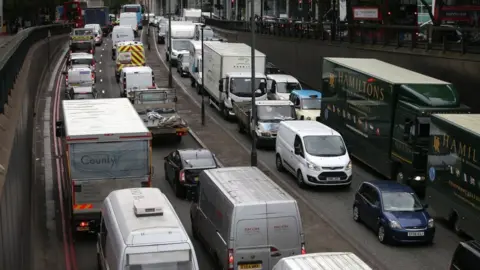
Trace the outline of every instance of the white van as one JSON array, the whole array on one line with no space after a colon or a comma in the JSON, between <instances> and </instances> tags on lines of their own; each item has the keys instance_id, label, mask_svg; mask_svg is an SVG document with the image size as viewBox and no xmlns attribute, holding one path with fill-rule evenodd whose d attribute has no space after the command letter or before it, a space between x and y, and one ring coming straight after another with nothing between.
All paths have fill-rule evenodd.
<instances>
[{"instance_id":1,"label":"white van","mask_svg":"<svg viewBox=\"0 0 480 270\"><path fill-rule=\"evenodd\" d=\"M137 90L155 87L155 83L153 70L147 66L138 66L134 67L127 67L123 68L120 78L121 88L121 97L128 97L130 92Z\"/></svg>"},{"instance_id":2,"label":"white van","mask_svg":"<svg viewBox=\"0 0 480 270\"><path fill-rule=\"evenodd\" d=\"M137 13L133 12L124 12L120 14L120 26L130 26L134 32L135 37L139 36L138 35L138 26Z\"/></svg>"},{"instance_id":3,"label":"white van","mask_svg":"<svg viewBox=\"0 0 480 270\"><path fill-rule=\"evenodd\" d=\"M102 209L101 228L97 240L97 251L98 269L190 269L195 270L199 269L194 247L188 235L172 205L164 194L158 188L136 188L134 189L122 189L111 192L104 201Z\"/></svg>"},{"instance_id":4,"label":"white van","mask_svg":"<svg viewBox=\"0 0 480 270\"><path fill-rule=\"evenodd\" d=\"M301 218L296 200L275 183L256 167L230 167L206 170L200 174L199 179L198 195L191 207L190 212L193 236L200 239L216 256L215 260L219 265L214 269L270 269L283 257L294 255L305 254L304 235Z\"/></svg>"},{"instance_id":5,"label":"white van","mask_svg":"<svg viewBox=\"0 0 480 270\"><path fill-rule=\"evenodd\" d=\"M370 267L357 256L355 254L348 252L327 252L323 253L316 253L300 255L283 258L276 264L272 270L372 270L372 268Z\"/></svg>"},{"instance_id":6,"label":"white van","mask_svg":"<svg viewBox=\"0 0 480 270\"><path fill-rule=\"evenodd\" d=\"M169 23L167 18L162 18L159 23L158 30L157 40L157 44L165 44L165 39L166 33L168 29L168 25Z\"/></svg>"},{"instance_id":7,"label":"white van","mask_svg":"<svg viewBox=\"0 0 480 270\"><path fill-rule=\"evenodd\" d=\"M290 94L293 90L302 90L302 87L299 81L294 77L290 75L284 74L271 74L267 76L267 98L270 100L289 100Z\"/></svg>"},{"instance_id":8,"label":"white van","mask_svg":"<svg viewBox=\"0 0 480 270\"><path fill-rule=\"evenodd\" d=\"M203 30L203 40L206 41L211 41L215 39L215 35L213 29L209 26L205 26ZM197 41L202 39L202 35L201 28L203 24L201 23L195 23L195 30L194 39L197 40Z\"/></svg>"},{"instance_id":9,"label":"white van","mask_svg":"<svg viewBox=\"0 0 480 270\"><path fill-rule=\"evenodd\" d=\"M276 166L279 171L285 170L291 173L295 176L300 187L305 187L305 185L318 186L343 186L350 187L352 179L352 165L347 148L341 135L333 129L321 123L314 121L304 120L306 121L282 121L279 126L276 143Z\"/></svg>"},{"instance_id":10,"label":"white van","mask_svg":"<svg viewBox=\"0 0 480 270\"><path fill-rule=\"evenodd\" d=\"M86 86L93 86L95 82L95 74L90 67L91 66L85 65L76 65L71 67L65 72L62 73L67 76L65 78L66 89L73 87Z\"/></svg>"},{"instance_id":11,"label":"white van","mask_svg":"<svg viewBox=\"0 0 480 270\"><path fill-rule=\"evenodd\" d=\"M172 49L171 52L171 59L169 59L169 43L165 48L165 53L167 61L171 60L173 65L175 66L177 61L178 54L182 53L182 51L189 51L190 42L194 37L194 33L195 25L191 23L186 22L182 22L182 24L176 24L172 23L171 29L171 33L167 31L166 38L168 41L170 34L172 39L171 42Z\"/></svg>"},{"instance_id":12,"label":"white van","mask_svg":"<svg viewBox=\"0 0 480 270\"><path fill-rule=\"evenodd\" d=\"M129 26L115 26L112 31L112 45L113 43L112 52L112 60L116 60L116 47L119 42L132 41L134 41L135 38L133 29Z\"/></svg>"}]
</instances>

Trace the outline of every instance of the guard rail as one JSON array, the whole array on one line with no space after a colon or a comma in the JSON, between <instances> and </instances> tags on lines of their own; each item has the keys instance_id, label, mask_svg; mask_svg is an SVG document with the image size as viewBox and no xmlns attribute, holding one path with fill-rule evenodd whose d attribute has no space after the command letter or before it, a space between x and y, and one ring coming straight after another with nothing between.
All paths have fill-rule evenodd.
<instances>
[{"instance_id":1,"label":"guard rail","mask_svg":"<svg viewBox=\"0 0 480 270\"><path fill-rule=\"evenodd\" d=\"M49 36L54 36L69 33L71 30L72 25L68 24L54 24L50 25L27 28L17 33L2 50L0 61L0 113L4 113L4 105L8 103L8 96L13 89L17 76L23 64L25 58L29 50L36 42L49 38Z\"/></svg>"},{"instance_id":2,"label":"guard rail","mask_svg":"<svg viewBox=\"0 0 480 270\"><path fill-rule=\"evenodd\" d=\"M421 26L388 25L368 24L345 24L323 23L313 23L295 22L291 23L277 22L255 22L255 32L261 35L265 35L301 39L308 39L319 42L337 43L342 42L361 44L367 44L384 46L403 47L413 49L419 49L427 51L433 50L447 52L455 52L463 54L469 53L480 54L480 28L463 28L447 25L439 26L435 26L428 24ZM244 32L251 32L251 23L244 21L230 21L207 18L205 18L205 24L222 29Z\"/></svg>"}]
</instances>

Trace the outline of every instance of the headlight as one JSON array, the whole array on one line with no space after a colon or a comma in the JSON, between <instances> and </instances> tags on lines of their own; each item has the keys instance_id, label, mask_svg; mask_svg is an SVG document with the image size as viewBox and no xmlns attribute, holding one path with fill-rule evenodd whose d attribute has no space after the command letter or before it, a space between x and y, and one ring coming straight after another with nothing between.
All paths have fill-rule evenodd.
<instances>
[{"instance_id":1,"label":"headlight","mask_svg":"<svg viewBox=\"0 0 480 270\"><path fill-rule=\"evenodd\" d=\"M423 176L415 176L414 179L416 181L421 181L425 180L425 177Z\"/></svg>"},{"instance_id":2,"label":"headlight","mask_svg":"<svg viewBox=\"0 0 480 270\"><path fill-rule=\"evenodd\" d=\"M390 221L390 222L389 224L392 229L400 229L402 228L400 224L396 221Z\"/></svg>"},{"instance_id":3,"label":"headlight","mask_svg":"<svg viewBox=\"0 0 480 270\"><path fill-rule=\"evenodd\" d=\"M349 162L345 168L347 170L352 170L352 163L350 160Z\"/></svg>"},{"instance_id":4,"label":"headlight","mask_svg":"<svg viewBox=\"0 0 480 270\"><path fill-rule=\"evenodd\" d=\"M434 219L430 218L428 221L428 228L433 228L435 226Z\"/></svg>"},{"instance_id":5,"label":"headlight","mask_svg":"<svg viewBox=\"0 0 480 270\"><path fill-rule=\"evenodd\" d=\"M307 162L307 165L308 169L314 170L316 171L320 171L321 169L321 168L309 162Z\"/></svg>"}]
</instances>

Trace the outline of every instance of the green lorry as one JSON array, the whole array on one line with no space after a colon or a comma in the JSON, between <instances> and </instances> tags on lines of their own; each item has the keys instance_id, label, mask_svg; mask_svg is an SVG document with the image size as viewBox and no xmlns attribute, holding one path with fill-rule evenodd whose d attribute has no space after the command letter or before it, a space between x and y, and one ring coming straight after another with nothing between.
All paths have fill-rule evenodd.
<instances>
[{"instance_id":1,"label":"green lorry","mask_svg":"<svg viewBox=\"0 0 480 270\"><path fill-rule=\"evenodd\" d=\"M434 113L461 113L468 112L469 108L460 104L458 93L452 84L374 59L358 58L324 58L323 66L322 105L322 112L320 121L333 128L342 134L352 156L364 163L386 177L411 186L419 193L424 193L429 136L430 115Z\"/></svg>"},{"instance_id":2,"label":"green lorry","mask_svg":"<svg viewBox=\"0 0 480 270\"><path fill-rule=\"evenodd\" d=\"M430 143L427 167L428 171L428 178L426 192L426 201L435 211L436 216L447 220L457 233L465 233L475 239L480 240L480 199L480 162L476 155L476 148L480 148L480 114L446 114L442 115L432 115L430 130Z\"/></svg>"}]
</instances>

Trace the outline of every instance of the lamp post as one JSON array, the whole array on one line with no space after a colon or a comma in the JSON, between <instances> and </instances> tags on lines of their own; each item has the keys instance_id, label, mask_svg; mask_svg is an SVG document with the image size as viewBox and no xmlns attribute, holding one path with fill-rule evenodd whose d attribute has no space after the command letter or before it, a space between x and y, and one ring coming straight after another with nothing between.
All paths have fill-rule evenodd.
<instances>
[{"instance_id":1,"label":"lamp post","mask_svg":"<svg viewBox=\"0 0 480 270\"><path fill-rule=\"evenodd\" d=\"M171 30L171 18L172 14L171 9L171 0L167 0L168 2L168 17L169 15L168 24L168 39L169 61L169 72L168 83L168 87L172 89L173 85L172 79L173 81L172 74L172 49Z\"/></svg>"},{"instance_id":2,"label":"lamp post","mask_svg":"<svg viewBox=\"0 0 480 270\"><path fill-rule=\"evenodd\" d=\"M205 111L204 92L204 32L205 24L202 24L201 27L201 58L202 56L201 65L202 65L201 70L202 74L201 81L201 98L202 96L201 103L201 118L202 126L205 126Z\"/></svg>"},{"instance_id":3,"label":"lamp post","mask_svg":"<svg viewBox=\"0 0 480 270\"><path fill-rule=\"evenodd\" d=\"M255 128L257 121L257 115L255 103L256 98L255 95L256 88L255 81L255 31L254 8L254 0L250 0L250 7L251 13L250 11L251 29L251 82L252 104L252 109L251 109L253 120L253 124ZM257 144L257 139L255 133L252 140L251 159L251 166L257 166L257 150L256 152Z\"/></svg>"}]
</instances>

